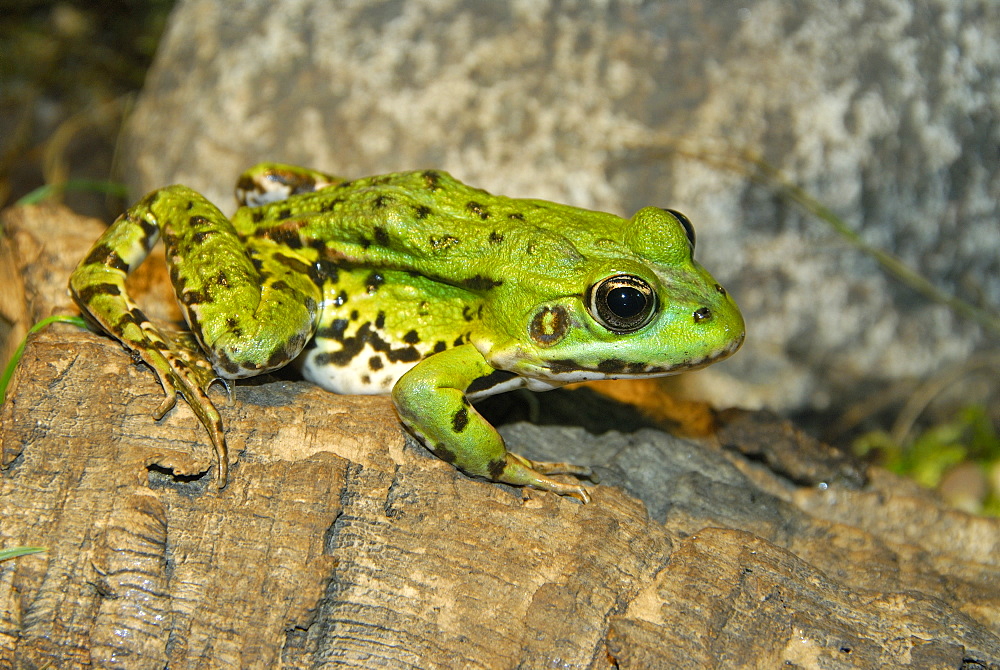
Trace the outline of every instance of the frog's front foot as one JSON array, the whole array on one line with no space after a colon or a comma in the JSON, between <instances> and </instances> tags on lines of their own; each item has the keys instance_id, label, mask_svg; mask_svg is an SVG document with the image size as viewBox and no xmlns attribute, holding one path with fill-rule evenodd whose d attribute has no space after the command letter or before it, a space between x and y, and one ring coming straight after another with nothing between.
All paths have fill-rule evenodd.
<instances>
[{"instance_id":1,"label":"frog's front foot","mask_svg":"<svg viewBox=\"0 0 1000 670\"><path fill-rule=\"evenodd\" d=\"M551 462L530 460L520 456L516 456L521 460L530 465L530 468L541 474L548 475L570 475L580 479L585 479L594 483L599 483L599 477L590 467L577 465L565 462Z\"/></svg>"},{"instance_id":2,"label":"frog's front foot","mask_svg":"<svg viewBox=\"0 0 1000 670\"><path fill-rule=\"evenodd\" d=\"M586 504L592 500L586 488L580 484L568 484L552 479L547 475L562 474L595 481L596 477L590 468L562 462L533 461L507 451L505 465L500 473L494 476L494 480L515 485L531 487L565 496L573 497Z\"/></svg>"},{"instance_id":3,"label":"frog's front foot","mask_svg":"<svg viewBox=\"0 0 1000 670\"><path fill-rule=\"evenodd\" d=\"M528 486L560 495L573 497L584 503L590 502L590 495L580 483L568 484L552 479L549 475L564 474L585 478L594 478L589 468L563 463L536 462L507 451L502 437L469 402L464 392L474 381L489 378L495 371L472 344L465 344L436 354L425 359L402 376L393 389L393 399L401 420L411 433L437 456L468 474L516 486Z\"/></svg>"}]
</instances>

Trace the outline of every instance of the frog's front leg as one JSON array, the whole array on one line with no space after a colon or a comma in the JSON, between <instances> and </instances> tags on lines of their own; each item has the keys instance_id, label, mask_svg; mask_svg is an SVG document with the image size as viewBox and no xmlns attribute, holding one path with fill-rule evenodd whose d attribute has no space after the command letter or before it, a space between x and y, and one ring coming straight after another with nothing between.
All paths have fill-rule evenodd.
<instances>
[{"instance_id":1,"label":"frog's front leg","mask_svg":"<svg viewBox=\"0 0 1000 670\"><path fill-rule=\"evenodd\" d=\"M562 483L550 478L546 474L569 474L586 477L590 475L590 469L563 463L551 463L532 461L507 451L502 437L472 406L466 396L466 391L475 380L486 378L497 372L470 343L429 356L402 376L393 388L392 396L399 415L408 430L421 440L434 454L469 474L508 484L532 487L576 498L585 503L590 502L590 495L582 485Z\"/></svg>"},{"instance_id":2,"label":"frog's front leg","mask_svg":"<svg viewBox=\"0 0 1000 670\"><path fill-rule=\"evenodd\" d=\"M159 418L174 405L177 391L183 395L210 434L219 464L218 486L225 486L228 460L221 419L206 390L215 378L240 378L280 367L294 358L313 334L319 291L308 275L296 269L309 265L291 257L292 251L270 253L265 239L252 256L228 219L201 195L185 187L173 186L151 193L122 216L101 236L71 276L70 290L84 315L126 346L154 370L167 396L155 414ZM163 237L171 280L189 326L218 374L200 368L193 353L170 343L146 317L126 292L125 276L143 261L159 237Z\"/></svg>"}]
</instances>

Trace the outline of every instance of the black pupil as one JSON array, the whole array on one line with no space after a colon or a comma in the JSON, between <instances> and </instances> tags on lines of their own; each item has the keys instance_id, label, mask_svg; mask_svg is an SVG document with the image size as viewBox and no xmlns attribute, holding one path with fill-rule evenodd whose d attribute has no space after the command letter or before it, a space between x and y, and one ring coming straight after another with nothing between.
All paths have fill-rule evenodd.
<instances>
[{"instance_id":1,"label":"black pupil","mask_svg":"<svg viewBox=\"0 0 1000 670\"><path fill-rule=\"evenodd\" d=\"M646 297L642 292L635 288L628 286L621 286L615 288L608 292L607 297L607 305L611 312L620 318L627 319L635 316L639 314L645 309L646 303Z\"/></svg>"}]
</instances>

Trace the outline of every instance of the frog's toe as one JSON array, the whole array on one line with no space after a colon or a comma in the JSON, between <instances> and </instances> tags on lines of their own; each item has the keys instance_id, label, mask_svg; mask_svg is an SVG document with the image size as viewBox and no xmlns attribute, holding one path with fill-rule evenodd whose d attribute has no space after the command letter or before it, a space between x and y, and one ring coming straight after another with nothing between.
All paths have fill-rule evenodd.
<instances>
[{"instance_id":1,"label":"frog's toe","mask_svg":"<svg viewBox=\"0 0 1000 670\"><path fill-rule=\"evenodd\" d=\"M177 393L175 389L171 385L169 388L165 388L165 395L163 400L161 403L153 413L154 418L158 420L162 419L168 411L169 411L176 405Z\"/></svg>"},{"instance_id":2,"label":"frog's toe","mask_svg":"<svg viewBox=\"0 0 1000 670\"><path fill-rule=\"evenodd\" d=\"M566 484L541 476L538 481L528 485L534 488L554 493L566 497L571 497L577 499L583 504L587 504L591 502L591 497L589 491L583 486L579 484Z\"/></svg>"}]
</instances>

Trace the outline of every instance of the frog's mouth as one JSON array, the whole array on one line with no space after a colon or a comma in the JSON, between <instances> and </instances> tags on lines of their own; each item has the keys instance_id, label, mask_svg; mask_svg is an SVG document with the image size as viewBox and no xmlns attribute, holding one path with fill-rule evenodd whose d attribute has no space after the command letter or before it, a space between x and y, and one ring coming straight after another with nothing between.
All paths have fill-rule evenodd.
<instances>
[{"instance_id":1,"label":"frog's mouth","mask_svg":"<svg viewBox=\"0 0 1000 670\"><path fill-rule=\"evenodd\" d=\"M647 362L635 362L611 357L594 362L584 361L574 358L550 359L527 365L523 361L519 366L519 373L532 377L564 383L595 380L648 378L671 375L701 369L731 356L743 345L745 334L725 345L702 356L689 358L661 365L651 364Z\"/></svg>"}]
</instances>

